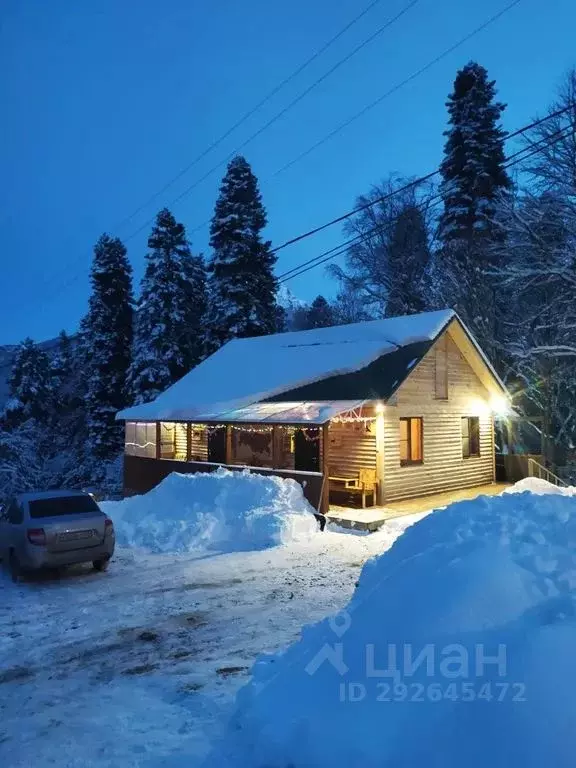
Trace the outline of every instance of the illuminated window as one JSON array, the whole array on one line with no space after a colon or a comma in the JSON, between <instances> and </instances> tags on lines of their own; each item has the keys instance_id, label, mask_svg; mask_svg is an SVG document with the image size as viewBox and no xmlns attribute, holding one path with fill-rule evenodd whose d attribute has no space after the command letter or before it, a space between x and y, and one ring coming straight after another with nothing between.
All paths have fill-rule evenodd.
<instances>
[{"instance_id":1,"label":"illuminated window","mask_svg":"<svg viewBox=\"0 0 576 768\"><path fill-rule=\"evenodd\" d=\"M186 461L187 455L187 425L182 423L162 422L160 432L160 457L164 459L172 459Z\"/></svg>"},{"instance_id":2,"label":"illuminated window","mask_svg":"<svg viewBox=\"0 0 576 768\"><path fill-rule=\"evenodd\" d=\"M447 340L446 335L437 342L435 349L435 399L448 399L448 373Z\"/></svg>"},{"instance_id":3,"label":"illuminated window","mask_svg":"<svg viewBox=\"0 0 576 768\"><path fill-rule=\"evenodd\" d=\"M479 417L462 417L461 422L462 450L463 458L469 458L475 456L480 456L480 446Z\"/></svg>"},{"instance_id":4,"label":"illuminated window","mask_svg":"<svg viewBox=\"0 0 576 768\"><path fill-rule=\"evenodd\" d=\"M413 417L409 418L400 418L400 461L401 465L419 464L423 462L423 419L420 417Z\"/></svg>"},{"instance_id":5,"label":"illuminated window","mask_svg":"<svg viewBox=\"0 0 576 768\"><path fill-rule=\"evenodd\" d=\"M152 458L156 458L156 424L151 422L147 423L127 422L125 426L125 454L130 455Z\"/></svg>"}]
</instances>

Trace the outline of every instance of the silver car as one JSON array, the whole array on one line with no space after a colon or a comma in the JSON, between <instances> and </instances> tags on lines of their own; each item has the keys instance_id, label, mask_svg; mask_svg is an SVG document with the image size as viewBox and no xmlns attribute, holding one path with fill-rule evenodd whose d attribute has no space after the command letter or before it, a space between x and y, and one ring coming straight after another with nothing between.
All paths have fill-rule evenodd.
<instances>
[{"instance_id":1,"label":"silver car","mask_svg":"<svg viewBox=\"0 0 576 768\"><path fill-rule=\"evenodd\" d=\"M24 571L63 566L91 561L96 570L105 570L114 551L115 537L112 520L103 513L91 495L81 491L51 491L19 494L7 502L0 510L0 557L8 566L15 581L19 580Z\"/></svg>"}]
</instances>

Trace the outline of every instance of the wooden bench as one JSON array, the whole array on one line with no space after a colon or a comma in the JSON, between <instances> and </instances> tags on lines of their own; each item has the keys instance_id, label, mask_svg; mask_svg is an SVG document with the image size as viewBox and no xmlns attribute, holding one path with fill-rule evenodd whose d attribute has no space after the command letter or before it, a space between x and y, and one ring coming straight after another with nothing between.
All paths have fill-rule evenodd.
<instances>
[{"instance_id":1,"label":"wooden bench","mask_svg":"<svg viewBox=\"0 0 576 768\"><path fill-rule=\"evenodd\" d=\"M344 476L336 470L328 478L330 485L335 490L340 490L348 492L361 494L362 502L362 508L366 508L366 497L372 495L372 506L376 505L376 495L377 481L375 469L364 468L359 470L358 475L354 477Z\"/></svg>"}]
</instances>

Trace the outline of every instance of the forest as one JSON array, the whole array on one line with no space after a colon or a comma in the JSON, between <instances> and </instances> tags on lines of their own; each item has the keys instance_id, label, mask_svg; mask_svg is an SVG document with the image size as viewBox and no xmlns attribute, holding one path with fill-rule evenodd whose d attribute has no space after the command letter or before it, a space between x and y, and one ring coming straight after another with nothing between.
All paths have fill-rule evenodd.
<instances>
[{"instance_id":1,"label":"forest","mask_svg":"<svg viewBox=\"0 0 576 768\"><path fill-rule=\"evenodd\" d=\"M574 289L576 282L576 71L568 72L557 92L530 125L506 134L501 121L506 107L486 69L472 61L458 71L446 102L447 116L442 162L436 172L415 180L382 169L372 188L357 196L352 212L344 218L342 245L283 276L275 273L277 248L266 238L267 213L255 173L244 156L231 159L221 184L210 227L210 251L206 258L196 253L181 222L166 208L159 211L148 239L144 275L136 292L127 248L119 238L105 232L94 245L88 306L76 334L62 332L53 354L28 337L19 345L9 381L10 396L0 415L0 497L19 490L60 485L95 489L112 496L119 492L122 461L123 426L115 422L115 413L130 404L148 402L230 339L453 307L470 329L509 388L517 419L529 424L548 467L570 480L576 477L576 362ZM291 278L313 268L326 269L326 291L309 304L295 300L285 288ZM522 437L519 433L510 439L523 451ZM351 204L358 191L350 190Z\"/></svg>"}]
</instances>

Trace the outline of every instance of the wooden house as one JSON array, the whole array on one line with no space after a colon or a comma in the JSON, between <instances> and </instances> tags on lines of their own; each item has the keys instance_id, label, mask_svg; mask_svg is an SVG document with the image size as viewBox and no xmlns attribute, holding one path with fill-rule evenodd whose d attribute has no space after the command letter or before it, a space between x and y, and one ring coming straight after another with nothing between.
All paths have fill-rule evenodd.
<instances>
[{"instance_id":1,"label":"wooden house","mask_svg":"<svg viewBox=\"0 0 576 768\"><path fill-rule=\"evenodd\" d=\"M452 310L441 311L229 342L150 403L131 407L117 414L125 423L125 494L147 492L171 472L210 472L221 466L289 477L300 482L309 501L319 510L327 511L330 501L352 505L386 505L396 500L490 483L494 480L494 413L507 405L506 389L469 331Z\"/></svg>"}]
</instances>

